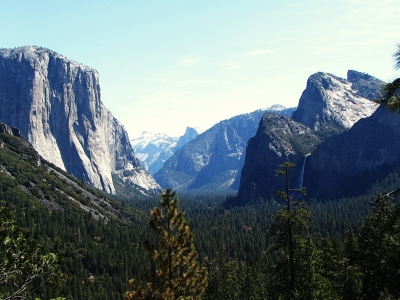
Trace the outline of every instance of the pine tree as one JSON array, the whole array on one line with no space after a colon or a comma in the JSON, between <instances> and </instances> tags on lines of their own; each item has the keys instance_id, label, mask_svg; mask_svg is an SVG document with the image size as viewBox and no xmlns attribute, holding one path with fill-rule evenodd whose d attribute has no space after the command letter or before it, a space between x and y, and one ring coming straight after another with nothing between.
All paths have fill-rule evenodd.
<instances>
[{"instance_id":1,"label":"pine tree","mask_svg":"<svg viewBox=\"0 0 400 300\"><path fill-rule=\"evenodd\" d=\"M309 226L308 221L311 215L308 208L303 201L299 201L290 195L294 192L299 192L305 195L305 189L289 189L289 171L296 165L290 162L285 162L279 166L280 168L276 173L285 177L285 187L283 191L276 191L279 198L285 201L286 207L278 211L275 215L273 224L269 230L269 234L274 240L268 250L269 253L275 253L277 256L277 261L271 271L271 279L272 284L271 288L278 299L295 299L297 293L300 289L301 282L300 278L304 270L302 267L311 263L305 264L304 254L314 252L307 246L314 247L313 243L307 241L306 232ZM302 289L308 288L302 285Z\"/></svg>"},{"instance_id":2,"label":"pine tree","mask_svg":"<svg viewBox=\"0 0 400 300\"><path fill-rule=\"evenodd\" d=\"M377 101L379 102L377 103L381 103L385 105L390 109L399 113L400 115L400 91L399 93L400 85L400 78L398 78L391 82L386 84L382 87L381 94L381 99ZM397 52L393 55L395 59L395 68L396 70L400 69L400 44L398 44L398 48Z\"/></svg>"},{"instance_id":3,"label":"pine tree","mask_svg":"<svg viewBox=\"0 0 400 300\"><path fill-rule=\"evenodd\" d=\"M147 242L146 247L150 257L157 265L154 275L147 275L147 289L137 288L134 280L129 281L133 291L126 293L126 299L145 299L145 297L151 297L151 299L166 299L170 300L179 299L200 299L206 288L208 279L207 270L206 266L201 266L197 258L197 252L194 245L194 237L184 216L183 212L178 209L179 200L175 191L171 193L171 189L167 189L161 195L160 206L155 207L151 212L152 218L149 223L150 228L161 238L157 246Z\"/></svg>"}]
</instances>

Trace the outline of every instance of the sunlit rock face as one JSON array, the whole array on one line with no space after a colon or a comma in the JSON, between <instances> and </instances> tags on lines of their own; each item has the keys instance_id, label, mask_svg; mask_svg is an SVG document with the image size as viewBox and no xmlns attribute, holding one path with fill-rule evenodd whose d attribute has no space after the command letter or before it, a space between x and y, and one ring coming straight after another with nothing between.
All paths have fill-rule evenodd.
<instances>
[{"instance_id":1,"label":"sunlit rock face","mask_svg":"<svg viewBox=\"0 0 400 300\"><path fill-rule=\"evenodd\" d=\"M115 193L112 177L113 173L121 176L125 182L135 184L149 191L158 191L160 187L148 172L142 168L131 147L127 133L122 125L101 102L101 97L99 81L99 73L93 69L68 59L48 49L29 46L13 49L0 49L0 120L11 126L17 126L42 157L80 179L82 178L96 187L110 193Z\"/></svg>"},{"instance_id":2,"label":"sunlit rock face","mask_svg":"<svg viewBox=\"0 0 400 300\"><path fill-rule=\"evenodd\" d=\"M360 119L368 117L374 113L378 106L375 102L371 101L378 99L378 94L382 81L369 75L355 71L350 70L347 75L347 79L340 78L330 74L319 72L310 76L307 82L307 86L301 96L297 110L293 114L292 119L303 124L314 130L321 130L327 127L332 128L350 129Z\"/></svg>"}]
</instances>

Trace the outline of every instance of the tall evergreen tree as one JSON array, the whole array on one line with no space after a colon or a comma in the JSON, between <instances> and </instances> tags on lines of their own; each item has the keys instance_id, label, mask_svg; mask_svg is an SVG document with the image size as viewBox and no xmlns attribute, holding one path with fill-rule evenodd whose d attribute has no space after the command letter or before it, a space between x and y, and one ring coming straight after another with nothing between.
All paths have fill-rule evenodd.
<instances>
[{"instance_id":1,"label":"tall evergreen tree","mask_svg":"<svg viewBox=\"0 0 400 300\"><path fill-rule=\"evenodd\" d=\"M290 162L284 162L276 172L277 175L281 175L285 177L285 188L276 192L280 199L284 200L286 205L285 209L279 210L275 215L273 224L269 230L269 236L274 239L268 250L269 253L275 253L277 256L277 261L271 270L272 288L278 299L294 299L296 294L300 287L300 277L303 276L301 265L303 262L300 256L304 255L304 251L309 244L305 236L309 225L310 211L303 201L296 200L291 194L294 192L300 192L305 195L305 188L297 189L290 189L289 184L289 171L296 165Z\"/></svg>"},{"instance_id":2,"label":"tall evergreen tree","mask_svg":"<svg viewBox=\"0 0 400 300\"><path fill-rule=\"evenodd\" d=\"M399 113L400 115L400 78L397 78L391 82L386 84L382 87L381 94L381 98L378 102L383 104L390 108L390 109ZM398 50L394 53L395 63L395 67L393 67L397 70L400 69L400 44L398 44Z\"/></svg>"},{"instance_id":3,"label":"tall evergreen tree","mask_svg":"<svg viewBox=\"0 0 400 300\"><path fill-rule=\"evenodd\" d=\"M171 191L171 189L167 189L161 195L160 206L155 207L151 212L152 218L149 224L151 229L159 236L160 240L157 246L147 242L146 247L150 257L157 265L155 272L147 276L148 283L146 289L136 288L134 280L129 281L134 290L126 293L126 299L142 299L149 297L152 299L166 299L170 300L179 299L201 299L202 295L207 287L208 276L206 267L201 265L197 258L197 252L194 245L194 237L184 216L183 212L178 209L179 200L176 193Z\"/></svg>"}]
</instances>

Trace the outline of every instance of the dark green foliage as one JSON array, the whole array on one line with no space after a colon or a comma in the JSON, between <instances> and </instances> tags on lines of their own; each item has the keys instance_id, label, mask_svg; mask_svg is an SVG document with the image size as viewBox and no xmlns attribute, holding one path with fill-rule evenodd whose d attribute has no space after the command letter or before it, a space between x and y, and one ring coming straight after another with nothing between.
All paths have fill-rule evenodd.
<instances>
[{"instance_id":1,"label":"dark green foliage","mask_svg":"<svg viewBox=\"0 0 400 300\"><path fill-rule=\"evenodd\" d=\"M61 259L59 276L53 277L50 286L40 286L28 299L49 299L60 296L70 299L122 299L129 278L139 277L155 267L149 261L143 241L148 240L154 245L157 241L148 228L148 215L150 210L160 202L158 198L141 196L135 188L130 193L121 193L113 200L41 159L27 142L17 137L3 133L0 137L5 147L0 149L0 204L15 212L16 223L22 228L25 238L36 240L41 253L56 253ZM294 254L296 270L299 274L293 296L302 299L371 299L367 295L396 299L400 297L398 288L400 263L400 233L399 209L396 201L388 202L389 212L379 225L379 210L373 209L373 217L366 218L371 210L369 203L362 199L334 199L322 202L317 199L307 199L307 205L293 199L293 211L292 220L300 223L299 237L294 242L297 250ZM267 237L268 229L272 232L277 220L287 220L287 212L283 213L287 207L287 202L270 197L245 206L227 209L222 205L228 197L203 193L195 195L180 195L182 200L179 204L195 236L195 247L199 255L199 261L209 269L209 285L202 298L209 299L276 299L280 288L274 280L287 273L287 265L278 252L266 254L271 245ZM368 194L372 195L389 190L395 190L400 184L399 171L394 171L385 178L375 183ZM382 226L381 239L383 261L378 263L374 252L366 249L376 247L378 226ZM380 282L378 285L368 283L375 279ZM84 211L83 206L92 209Z\"/></svg>"},{"instance_id":2,"label":"dark green foliage","mask_svg":"<svg viewBox=\"0 0 400 300\"><path fill-rule=\"evenodd\" d=\"M304 137L300 135L292 135L289 137L289 141L293 148L293 149L296 153L300 153L304 155L310 153L315 149L318 144L322 142L322 140L313 136L304 136Z\"/></svg>"},{"instance_id":3,"label":"dark green foliage","mask_svg":"<svg viewBox=\"0 0 400 300\"><path fill-rule=\"evenodd\" d=\"M0 295L1 299L25 299L28 295L32 293L37 286L49 281L56 271L58 259L54 253L42 254L36 243L32 240L28 241L25 237L21 228L17 226L12 213L4 207L0 206L0 287L1 285Z\"/></svg>"},{"instance_id":4,"label":"dark green foliage","mask_svg":"<svg viewBox=\"0 0 400 300\"><path fill-rule=\"evenodd\" d=\"M316 134L321 138L321 142L333 135L338 134L344 131L343 127L336 126L332 124L324 124L324 126L320 126L323 128L320 130L316 131ZM308 153L310 153L309 151Z\"/></svg>"},{"instance_id":5,"label":"dark green foliage","mask_svg":"<svg viewBox=\"0 0 400 300\"><path fill-rule=\"evenodd\" d=\"M215 259L211 260L207 258L205 260L208 267L209 277L209 284L205 293L203 299L217 300L232 299L267 299L266 280L265 275L255 268L248 265L247 263L235 260L228 260L225 255L221 253Z\"/></svg>"},{"instance_id":6,"label":"dark green foliage","mask_svg":"<svg viewBox=\"0 0 400 300\"><path fill-rule=\"evenodd\" d=\"M266 122L263 128L264 135L271 137L275 141L283 141L287 140L290 144L294 152L299 153L305 155L312 152L318 144L322 142L321 138L315 132L306 130L303 134L299 134L291 132L287 132L281 129L279 125L279 120L275 119L272 114L269 114L264 117L262 121ZM274 122L275 127L269 125L270 122ZM287 122L290 124L292 123L290 117ZM284 117L280 117L280 119L285 119Z\"/></svg>"},{"instance_id":7,"label":"dark green foliage","mask_svg":"<svg viewBox=\"0 0 400 300\"><path fill-rule=\"evenodd\" d=\"M377 102L385 105L390 109L399 113L400 113L400 78L397 78L391 82L383 85L382 89L381 90L381 97ZM398 44L398 49L394 55L393 55L395 59L395 69L399 69L400 67L400 44Z\"/></svg>"},{"instance_id":8,"label":"dark green foliage","mask_svg":"<svg viewBox=\"0 0 400 300\"><path fill-rule=\"evenodd\" d=\"M150 274L146 276L148 282L145 289L136 289L134 280L130 281L133 291L127 292L126 299L143 299L148 296L152 299L200 299L206 288L208 279L207 270L205 266L201 266L197 256L197 252L194 245L194 235L189 229L189 225L184 217L183 212L178 209L179 200L175 192L170 189L166 189L161 195L160 206L154 207L151 212L152 218L149 223L150 227L157 235L159 240L157 245L146 241L146 247L150 257L157 265L154 274Z\"/></svg>"},{"instance_id":9,"label":"dark green foliage","mask_svg":"<svg viewBox=\"0 0 400 300\"><path fill-rule=\"evenodd\" d=\"M359 245L359 252L358 263L362 271L365 275L363 279L363 293L370 298L378 298L380 292L386 291L392 294L397 298L400 297L400 293L398 285L400 279L399 268L399 229L398 224L400 220L399 209L398 204L395 208L390 198L380 198L373 203L373 210L369 215L360 230L358 245Z\"/></svg>"},{"instance_id":10,"label":"dark green foliage","mask_svg":"<svg viewBox=\"0 0 400 300\"><path fill-rule=\"evenodd\" d=\"M23 234L27 238L34 238L43 253L56 252L61 259L60 269L61 275L55 279L61 284L53 286L39 286L31 296L38 296L43 299L49 299L61 295L69 299L121 299L127 278L137 274L131 272L130 263L138 265L136 272L145 272L147 265L141 262L146 256L140 241L148 237L143 225L147 219L147 213L110 199L103 193L85 184L42 159L24 139L2 132L0 136L1 145L0 152L0 203L14 211L17 224L25 229Z\"/></svg>"},{"instance_id":11,"label":"dark green foliage","mask_svg":"<svg viewBox=\"0 0 400 300\"><path fill-rule=\"evenodd\" d=\"M351 228L346 231L344 239L343 267L344 269L343 276L344 274L342 293L344 299L361 299L362 291L362 279L364 275L361 271L361 269L358 263L360 254L357 237Z\"/></svg>"}]
</instances>

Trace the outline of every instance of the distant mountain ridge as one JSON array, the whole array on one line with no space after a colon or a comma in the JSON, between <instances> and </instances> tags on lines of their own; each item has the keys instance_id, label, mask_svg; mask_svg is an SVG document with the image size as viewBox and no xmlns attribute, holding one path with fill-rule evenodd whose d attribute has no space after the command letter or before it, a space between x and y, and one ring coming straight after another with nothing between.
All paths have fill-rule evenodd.
<instances>
[{"instance_id":1,"label":"distant mountain ridge","mask_svg":"<svg viewBox=\"0 0 400 300\"><path fill-rule=\"evenodd\" d=\"M28 46L12 49L0 49L0 120L11 126L18 127L23 135L43 157L79 179L83 178L96 187L110 193L115 193L112 175L117 175L125 184L137 186L140 190L152 193L160 191L160 187L146 170L142 168L131 147L128 135L123 126L101 102L99 75L97 71L88 67L70 60L55 52L41 47Z\"/></svg>"},{"instance_id":2,"label":"distant mountain ridge","mask_svg":"<svg viewBox=\"0 0 400 300\"><path fill-rule=\"evenodd\" d=\"M135 138L130 141L136 155L146 169L153 175L159 170L161 169L167 159L173 155L175 151L179 149L199 135L194 128L187 127L185 133L180 137L170 137L165 134L159 133L155 133L143 132L140 136Z\"/></svg>"},{"instance_id":3,"label":"distant mountain ridge","mask_svg":"<svg viewBox=\"0 0 400 300\"><path fill-rule=\"evenodd\" d=\"M239 186L240 174L243 165L246 148L246 144L250 137L254 136L261 118L266 112L274 112L290 116L296 108L288 108L278 105L270 108L257 110L251 113L239 115L227 120L222 121L218 123L198 136L179 150L165 162L164 167L157 172L154 176L158 183L163 187L171 187L178 190L191 191L214 192L236 192Z\"/></svg>"}]
</instances>

